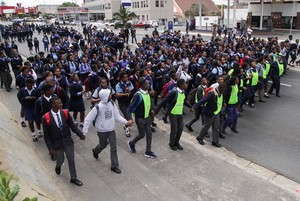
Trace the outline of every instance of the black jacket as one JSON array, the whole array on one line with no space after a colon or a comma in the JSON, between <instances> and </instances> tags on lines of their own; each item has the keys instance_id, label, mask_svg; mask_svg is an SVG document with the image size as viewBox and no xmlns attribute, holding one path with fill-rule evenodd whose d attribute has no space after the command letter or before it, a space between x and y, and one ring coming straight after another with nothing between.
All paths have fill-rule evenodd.
<instances>
[{"instance_id":1,"label":"black jacket","mask_svg":"<svg viewBox=\"0 0 300 201\"><path fill-rule=\"evenodd\" d=\"M174 90L170 91L166 97L161 101L155 110L156 115L157 114L161 108L161 107L166 106L168 107L166 107L169 112L173 109L176 103L177 99L177 93L179 93L177 89L175 88ZM188 107L188 108L192 108L192 106L187 100L186 98L184 101L184 105Z\"/></svg>"},{"instance_id":2,"label":"black jacket","mask_svg":"<svg viewBox=\"0 0 300 201\"><path fill-rule=\"evenodd\" d=\"M217 96L218 94L212 91L211 90L208 94L198 101L194 106L193 105L194 109L196 109L202 105L206 103L207 103L205 107L203 107L202 112L202 114L209 118L212 118L214 115L214 113L217 109Z\"/></svg>"},{"instance_id":3,"label":"black jacket","mask_svg":"<svg viewBox=\"0 0 300 201\"><path fill-rule=\"evenodd\" d=\"M63 128L62 127L62 131L59 129L51 112L50 113L50 124L48 127L45 117L42 118L42 122L44 135L44 139L48 150L54 149L55 150L59 150L63 149L65 145L70 146L74 145L73 139L71 137L71 129L79 137L83 136L83 134L81 130L80 131L76 125L75 125L69 112L68 113L68 119L66 119L65 114L60 110L61 119Z\"/></svg>"}]
</instances>

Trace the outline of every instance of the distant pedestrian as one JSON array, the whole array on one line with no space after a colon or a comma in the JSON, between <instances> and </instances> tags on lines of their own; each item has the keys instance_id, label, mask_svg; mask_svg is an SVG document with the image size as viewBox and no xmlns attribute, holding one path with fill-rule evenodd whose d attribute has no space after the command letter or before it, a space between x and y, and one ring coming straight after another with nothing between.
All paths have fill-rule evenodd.
<instances>
[{"instance_id":1,"label":"distant pedestrian","mask_svg":"<svg viewBox=\"0 0 300 201\"><path fill-rule=\"evenodd\" d=\"M35 52L38 53L39 53L40 49L39 48L39 41L35 36L33 43L34 41Z\"/></svg>"}]
</instances>

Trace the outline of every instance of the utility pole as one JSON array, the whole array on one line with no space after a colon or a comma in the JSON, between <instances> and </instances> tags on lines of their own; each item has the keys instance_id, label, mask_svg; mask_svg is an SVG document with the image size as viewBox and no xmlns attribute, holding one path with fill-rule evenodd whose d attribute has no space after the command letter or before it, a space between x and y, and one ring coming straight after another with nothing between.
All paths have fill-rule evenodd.
<instances>
[{"instance_id":1,"label":"utility pole","mask_svg":"<svg viewBox=\"0 0 300 201\"><path fill-rule=\"evenodd\" d=\"M262 30L263 26L263 20L264 6L264 0L261 0L261 10L260 23L260 30Z\"/></svg>"},{"instance_id":2,"label":"utility pole","mask_svg":"<svg viewBox=\"0 0 300 201\"><path fill-rule=\"evenodd\" d=\"M203 28L202 27L202 1L204 0L199 0L199 29Z\"/></svg>"},{"instance_id":3,"label":"utility pole","mask_svg":"<svg viewBox=\"0 0 300 201\"><path fill-rule=\"evenodd\" d=\"M228 0L227 11L227 28L231 27L230 26L229 24L230 22L230 0Z\"/></svg>"}]
</instances>

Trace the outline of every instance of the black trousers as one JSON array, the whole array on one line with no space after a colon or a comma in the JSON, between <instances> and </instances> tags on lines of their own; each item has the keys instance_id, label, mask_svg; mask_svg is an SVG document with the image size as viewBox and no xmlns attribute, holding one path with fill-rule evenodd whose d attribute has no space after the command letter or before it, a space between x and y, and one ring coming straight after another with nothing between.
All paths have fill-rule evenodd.
<instances>
[{"instance_id":1,"label":"black trousers","mask_svg":"<svg viewBox=\"0 0 300 201\"><path fill-rule=\"evenodd\" d=\"M170 140L169 144L170 146L174 146L178 144L180 140L182 134L183 128L183 116L181 115L174 115L170 114L170 124L171 128L170 135Z\"/></svg>"},{"instance_id":2,"label":"black trousers","mask_svg":"<svg viewBox=\"0 0 300 201\"><path fill-rule=\"evenodd\" d=\"M272 93L274 89L276 90L276 94L278 97L280 90L280 76L271 76L272 84L268 92L268 93Z\"/></svg>"},{"instance_id":3,"label":"black trousers","mask_svg":"<svg viewBox=\"0 0 300 201\"><path fill-rule=\"evenodd\" d=\"M135 137L131 142L134 144L138 142L140 140L146 136L146 151L151 151L152 136L152 132L151 128L152 120L150 116L147 118L137 118L135 119L138 130L138 136Z\"/></svg>"}]
</instances>

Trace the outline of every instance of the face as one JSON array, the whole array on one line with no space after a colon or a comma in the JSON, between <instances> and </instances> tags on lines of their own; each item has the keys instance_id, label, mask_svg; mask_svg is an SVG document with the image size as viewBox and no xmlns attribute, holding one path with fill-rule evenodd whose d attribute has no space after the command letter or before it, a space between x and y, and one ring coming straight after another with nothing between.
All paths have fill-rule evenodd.
<instances>
[{"instance_id":1,"label":"face","mask_svg":"<svg viewBox=\"0 0 300 201\"><path fill-rule=\"evenodd\" d=\"M106 89L107 87L107 82L104 78L102 81L101 79L101 87L102 89Z\"/></svg>"},{"instance_id":2,"label":"face","mask_svg":"<svg viewBox=\"0 0 300 201\"><path fill-rule=\"evenodd\" d=\"M187 83L185 81L180 88L182 90L188 89L187 88Z\"/></svg>"},{"instance_id":3,"label":"face","mask_svg":"<svg viewBox=\"0 0 300 201\"><path fill-rule=\"evenodd\" d=\"M54 73L56 76L60 76L61 74L60 68L57 68Z\"/></svg>"},{"instance_id":4,"label":"face","mask_svg":"<svg viewBox=\"0 0 300 201\"><path fill-rule=\"evenodd\" d=\"M224 82L224 78L222 77L218 77L217 82L218 83L220 84Z\"/></svg>"},{"instance_id":5,"label":"face","mask_svg":"<svg viewBox=\"0 0 300 201\"><path fill-rule=\"evenodd\" d=\"M53 104L52 102L52 109L56 110L61 109L62 109L62 104L61 100L56 100L56 102L55 100Z\"/></svg>"},{"instance_id":6,"label":"face","mask_svg":"<svg viewBox=\"0 0 300 201\"><path fill-rule=\"evenodd\" d=\"M73 80L77 82L78 80L79 82L79 77L76 73L73 78Z\"/></svg>"},{"instance_id":7,"label":"face","mask_svg":"<svg viewBox=\"0 0 300 201\"><path fill-rule=\"evenodd\" d=\"M33 84L31 83L26 83L26 87L30 90L33 88Z\"/></svg>"},{"instance_id":8,"label":"face","mask_svg":"<svg viewBox=\"0 0 300 201\"><path fill-rule=\"evenodd\" d=\"M125 82L125 84L128 80L128 75L126 73L122 78L122 82Z\"/></svg>"},{"instance_id":9,"label":"face","mask_svg":"<svg viewBox=\"0 0 300 201\"><path fill-rule=\"evenodd\" d=\"M148 91L150 89L150 85L148 80L147 80L143 88L143 90Z\"/></svg>"},{"instance_id":10,"label":"face","mask_svg":"<svg viewBox=\"0 0 300 201\"><path fill-rule=\"evenodd\" d=\"M53 73L52 72L46 77L49 78L53 78Z\"/></svg>"},{"instance_id":11,"label":"face","mask_svg":"<svg viewBox=\"0 0 300 201\"><path fill-rule=\"evenodd\" d=\"M29 70L27 69L22 72L23 76L27 76L29 72Z\"/></svg>"}]
</instances>

